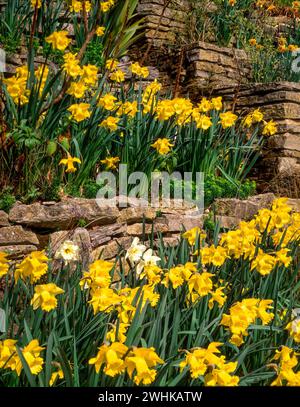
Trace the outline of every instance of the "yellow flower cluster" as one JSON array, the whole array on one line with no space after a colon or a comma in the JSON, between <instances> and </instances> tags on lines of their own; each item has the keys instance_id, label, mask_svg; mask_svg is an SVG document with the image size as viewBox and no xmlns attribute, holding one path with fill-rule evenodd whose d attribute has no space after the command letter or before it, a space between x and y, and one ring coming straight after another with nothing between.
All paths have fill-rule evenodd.
<instances>
[{"instance_id":1,"label":"yellow flower cluster","mask_svg":"<svg viewBox=\"0 0 300 407\"><path fill-rule=\"evenodd\" d=\"M28 70L26 66L16 68L16 74L9 78L4 79L3 81L7 88L9 94L13 100L15 104L23 105L28 103L28 97L30 92L27 88Z\"/></svg>"},{"instance_id":2,"label":"yellow flower cluster","mask_svg":"<svg viewBox=\"0 0 300 407\"><path fill-rule=\"evenodd\" d=\"M78 13L82 11L83 11L83 5L84 3L85 10L86 12L90 12L91 8L91 2L86 0L84 1L76 0L72 0L70 6L70 11L73 12Z\"/></svg>"},{"instance_id":3,"label":"yellow flower cluster","mask_svg":"<svg viewBox=\"0 0 300 407\"><path fill-rule=\"evenodd\" d=\"M180 364L180 370L182 371L188 366L192 378L195 379L199 378L200 376L204 376L204 381L206 386L237 386L239 382L239 377L232 375L237 367L238 362L226 362L225 356L219 355L221 352L218 348L224 344L217 342L211 342L207 348L196 348L190 351L187 351L185 358Z\"/></svg>"},{"instance_id":4,"label":"yellow flower cluster","mask_svg":"<svg viewBox=\"0 0 300 407\"><path fill-rule=\"evenodd\" d=\"M294 350L286 346L281 346L279 350L276 350L276 353L273 359L279 363L276 367L277 374L277 378L271 383L271 386L280 386L284 385L291 386L300 386L300 371L296 372L295 373L294 369L299 363L298 359Z\"/></svg>"},{"instance_id":5,"label":"yellow flower cluster","mask_svg":"<svg viewBox=\"0 0 300 407\"><path fill-rule=\"evenodd\" d=\"M239 347L244 342L243 337L248 335L248 331L249 326L255 322L257 318L261 319L263 325L269 324L274 317L274 314L267 311L273 308L272 306L273 302L272 300L262 300L254 298L248 298L234 304L230 309L229 315L225 314L224 313L221 321L221 325L228 327L232 335L229 341Z\"/></svg>"},{"instance_id":6,"label":"yellow flower cluster","mask_svg":"<svg viewBox=\"0 0 300 407\"><path fill-rule=\"evenodd\" d=\"M101 122L99 126L107 129L111 131L116 131L118 128L118 123L120 120L119 118L111 116L109 116Z\"/></svg>"},{"instance_id":7,"label":"yellow flower cluster","mask_svg":"<svg viewBox=\"0 0 300 407\"><path fill-rule=\"evenodd\" d=\"M154 368L159 364L163 364L164 362L156 353L154 348L140 348L134 347L130 349L122 343L118 342L115 342L110 345L105 344L100 347L97 355L89 360L89 364L94 365L97 374L104 364L104 373L109 376L114 377L119 374L126 372L136 385L141 385L139 384L148 385L154 382L156 377L157 372Z\"/></svg>"},{"instance_id":8,"label":"yellow flower cluster","mask_svg":"<svg viewBox=\"0 0 300 407\"><path fill-rule=\"evenodd\" d=\"M145 79L149 76L149 69L146 67L141 67L139 63L137 61L136 63L132 63L130 67L131 73L137 75L135 76L141 77Z\"/></svg>"},{"instance_id":9,"label":"yellow flower cluster","mask_svg":"<svg viewBox=\"0 0 300 407\"><path fill-rule=\"evenodd\" d=\"M115 0L106 0L108 1L103 1L100 3L101 11L105 13L109 11L114 5L115 4Z\"/></svg>"},{"instance_id":10,"label":"yellow flower cluster","mask_svg":"<svg viewBox=\"0 0 300 407\"><path fill-rule=\"evenodd\" d=\"M12 98L15 104L23 105L28 103L28 98L30 91L27 87L27 83L29 75L28 69L26 65L16 68L16 74L10 78L4 79L4 83L6 84L8 92ZM40 65L34 72L36 87L39 91L39 95L41 96L45 87L49 73L49 68L45 65Z\"/></svg>"},{"instance_id":11,"label":"yellow flower cluster","mask_svg":"<svg viewBox=\"0 0 300 407\"><path fill-rule=\"evenodd\" d=\"M219 268L225 263L226 259L233 258L237 259L242 258L251 260L251 270L255 270L264 276L269 274L277 264L288 268L292 258L288 255L289 251L286 247L289 242L296 241L300 238L300 217L298 213L290 214L291 209L287 204L287 198L279 198L273 202L272 209L261 209L252 221L246 222L242 221L237 230L230 231L222 235L218 246L205 247L199 250L196 254L200 254L202 265L213 265ZM270 232L275 246L281 242L281 249L266 254L262 249L256 249L260 242L266 229Z\"/></svg>"},{"instance_id":12,"label":"yellow flower cluster","mask_svg":"<svg viewBox=\"0 0 300 407\"><path fill-rule=\"evenodd\" d=\"M90 105L91 104L85 103L77 103L79 104L74 104L70 106L67 110L71 113L71 117L69 117L77 122L80 122L91 116Z\"/></svg>"},{"instance_id":13,"label":"yellow flower cluster","mask_svg":"<svg viewBox=\"0 0 300 407\"><path fill-rule=\"evenodd\" d=\"M23 280L30 279L30 283L34 283L38 281L42 276L46 274L48 267L47 263L49 260L43 251L35 251L26 257L21 263L16 266L15 275L14 275L16 282L20 278Z\"/></svg>"},{"instance_id":14,"label":"yellow flower cluster","mask_svg":"<svg viewBox=\"0 0 300 407\"><path fill-rule=\"evenodd\" d=\"M278 42L278 50L280 53L289 52L293 52L298 50L299 48L300 47L294 44L287 44L287 39L283 37L279 37Z\"/></svg>"},{"instance_id":15,"label":"yellow flower cluster","mask_svg":"<svg viewBox=\"0 0 300 407\"><path fill-rule=\"evenodd\" d=\"M63 51L68 47L71 42L71 39L67 37L69 35L68 31L64 30L62 30L60 31L54 32L46 38L46 42L52 45L53 49L56 50Z\"/></svg>"},{"instance_id":16,"label":"yellow flower cluster","mask_svg":"<svg viewBox=\"0 0 300 407\"><path fill-rule=\"evenodd\" d=\"M199 227L195 227L191 229L190 229L184 233L182 235L183 238L187 239L189 244L192 245L194 245L198 239L202 240L206 238L206 234L204 232L203 234L201 230Z\"/></svg>"},{"instance_id":17,"label":"yellow flower cluster","mask_svg":"<svg viewBox=\"0 0 300 407\"><path fill-rule=\"evenodd\" d=\"M4 368L9 369L16 372L19 377L22 370L22 363L18 353L16 345L18 341L10 339L5 340L0 342L0 368ZM43 358L39 356L44 349L44 348L40 346L38 340L32 340L25 348L20 350L29 367L32 374L35 375L39 374L42 370L44 362Z\"/></svg>"},{"instance_id":18,"label":"yellow flower cluster","mask_svg":"<svg viewBox=\"0 0 300 407\"><path fill-rule=\"evenodd\" d=\"M175 144L170 143L170 141L166 138L158 138L151 146L157 150L157 151L160 155L164 155L168 154L171 149L174 145Z\"/></svg>"},{"instance_id":19,"label":"yellow flower cluster","mask_svg":"<svg viewBox=\"0 0 300 407\"><path fill-rule=\"evenodd\" d=\"M101 163L105 165L106 169L116 170L117 168L118 163L120 162L120 158L118 157L108 157L100 161Z\"/></svg>"}]
</instances>

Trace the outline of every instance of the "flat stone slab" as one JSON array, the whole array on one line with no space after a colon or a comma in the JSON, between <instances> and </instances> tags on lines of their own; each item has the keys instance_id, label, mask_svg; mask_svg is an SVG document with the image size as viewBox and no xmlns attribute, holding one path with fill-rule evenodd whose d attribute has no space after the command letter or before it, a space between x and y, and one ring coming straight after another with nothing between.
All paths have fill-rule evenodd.
<instances>
[{"instance_id":1,"label":"flat stone slab","mask_svg":"<svg viewBox=\"0 0 300 407\"><path fill-rule=\"evenodd\" d=\"M71 198L57 203L35 203L31 205L25 205L18 203L14 205L9 214L9 218L10 222L23 225L34 228L41 229L64 229L62 230L69 229L76 226L82 221L85 225L102 225L114 223L119 215L119 210L115 207L110 207L98 206L96 200L90 199Z\"/></svg>"},{"instance_id":2,"label":"flat stone slab","mask_svg":"<svg viewBox=\"0 0 300 407\"><path fill-rule=\"evenodd\" d=\"M24 230L22 226L9 226L0 228L0 250L2 250L1 246L5 246L28 245L32 245L39 246L39 241L35 233L30 231Z\"/></svg>"}]
</instances>

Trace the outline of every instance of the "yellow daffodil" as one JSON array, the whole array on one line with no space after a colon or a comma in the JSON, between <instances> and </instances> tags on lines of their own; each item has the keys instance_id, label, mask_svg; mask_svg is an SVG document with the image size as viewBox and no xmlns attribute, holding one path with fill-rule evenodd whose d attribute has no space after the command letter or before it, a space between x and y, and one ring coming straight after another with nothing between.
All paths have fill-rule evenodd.
<instances>
[{"instance_id":1,"label":"yellow daffodil","mask_svg":"<svg viewBox=\"0 0 300 407\"><path fill-rule=\"evenodd\" d=\"M130 67L131 72L139 77L146 78L149 76L149 69L146 67L141 67L139 63L137 61L136 63L132 63Z\"/></svg>"},{"instance_id":2,"label":"yellow daffodil","mask_svg":"<svg viewBox=\"0 0 300 407\"><path fill-rule=\"evenodd\" d=\"M111 116L108 116L107 118L103 120L99 126L107 129L111 131L116 131L118 128L118 123L120 120L119 118Z\"/></svg>"},{"instance_id":3,"label":"yellow daffodil","mask_svg":"<svg viewBox=\"0 0 300 407\"><path fill-rule=\"evenodd\" d=\"M233 126L238 118L239 117L231 112L220 113L220 119L221 119L219 123L222 125L223 129L225 129Z\"/></svg>"},{"instance_id":4,"label":"yellow daffodil","mask_svg":"<svg viewBox=\"0 0 300 407\"><path fill-rule=\"evenodd\" d=\"M103 372L107 375L113 377L124 372L126 368L125 362L123 358L128 351L128 347L120 342L115 342L110 345L105 344L98 348L98 352L96 357L90 359L89 362L90 365L94 365L96 373L100 373L99 372L103 364L104 366Z\"/></svg>"},{"instance_id":5,"label":"yellow daffodil","mask_svg":"<svg viewBox=\"0 0 300 407\"><path fill-rule=\"evenodd\" d=\"M57 301L56 296L59 294L63 294L64 290L60 288L53 283L51 283L47 284L39 285L35 286L35 292L34 296L31 301L31 305L32 305L34 310L40 308L45 311L49 312L57 307Z\"/></svg>"},{"instance_id":6,"label":"yellow daffodil","mask_svg":"<svg viewBox=\"0 0 300 407\"><path fill-rule=\"evenodd\" d=\"M83 98L87 89L87 87L83 81L82 80L78 82L71 82L71 83L66 93L76 98Z\"/></svg>"},{"instance_id":7,"label":"yellow daffodil","mask_svg":"<svg viewBox=\"0 0 300 407\"><path fill-rule=\"evenodd\" d=\"M64 61L63 65L62 65L65 72L73 78L77 78L78 76L82 75L82 70L79 64L79 60L76 58L76 54L73 54L69 52L63 56Z\"/></svg>"},{"instance_id":8,"label":"yellow daffodil","mask_svg":"<svg viewBox=\"0 0 300 407\"><path fill-rule=\"evenodd\" d=\"M271 136L275 135L277 131L277 127L276 123L272 120L268 122L266 122L263 131L263 135Z\"/></svg>"},{"instance_id":9,"label":"yellow daffodil","mask_svg":"<svg viewBox=\"0 0 300 407\"><path fill-rule=\"evenodd\" d=\"M104 13L108 12L114 5L115 4L115 0L108 0L100 3L101 11Z\"/></svg>"},{"instance_id":10,"label":"yellow daffodil","mask_svg":"<svg viewBox=\"0 0 300 407\"><path fill-rule=\"evenodd\" d=\"M108 59L106 62L105 66L107 70L112 71L116 70L118 66L118 61L115 59Z\"/></svg>"},{"instance_id":11,"label":"yellow daffodil","mask_svg":"<svg viewBox=\"0 0 300 407\"><path fill-rule=\"evenodd\" d=\"M84 65L82 68L82 80L85 84L93 86L97 83L98 77L98 69L96 65L88 64L89 65Z\"/></svg>"},{"instance_id":12,"label":"yellow daffodil","mask_svg":"<svg viewBox=\"0 0 300 407\"><path fill-rule=\"evenodd\" d=\"M115 96L110 93L108 93L101 97L98 102L98 106L102 107L106 110L111 111L115 109L116 107L116 103L117 99Z\"/></svg>"},{"instance_id":13,"label":"yellow daffodil","mask_svg":"<svg viewBox=\"0 0 300 407\"><path fill-rule=\"evenodd\" d=\"M149 385L155 380L157 372L154 368L159 364L163 364L164 362L157 354L155 351L155 348L136 348L134 347L132 351L130 351L128 355L125 359L125 364L129 377L134 379L133 380L136 385L144 384L142 385Z\"/></svg>"},{"instance_id":14,"label":"yellow daffodil","mask_svg":"<svg viewBox=\"0 0 300 407\"><path fill-rule=\"evenodd\" d=\"M272 271L275 266L276 262L276 257L274 257L266 253L264 253L260 248L257 255L252 262L251 266L251 270L257 269L256 270L263 276L268 275Z\"/></svg>"},{"instance_id":15,"label":"yellow daffodil","mask_svg":"<svg viewBox=\"0 0 300 407\"><path fill-rule=\"evenodd\" d=\"M72 173L77 171L77 170L74 165L74 163L82 164L80 159L76 157L72 157L72 156L68 154L68 157L64 159L60 160L59 165L63 165L67 166L66 172L68 173Z\"/></svg>"},{"instance_id":16,"label":"yellow daffodil","mask_svg":"<svg viewBox=\"0 0 300 407\"><path fill-rule=\"evenodd\" d=\"M66 49L71 42L71 39L68 38L69 33L65 30L63 30L61 31L55 32L46 38L46 42L52 45L53 49L63 51Z\"/></svg>"},{"instance_id":17,"label":"yellow daffodil","mask_svg":"<svg viewBox=\"0 0 300 407\"><path fill-rule=\"evenodd\" d=\"M100 37L104 35L105 31L105 27L103 26L98 26L95 33L96 33L97 36Z\"/></svg>"},{"instance_id":18,"label":"yellow daffodil","mask_svg":"<svg viewBox=\"0 0 300 407\"><path fill-rule=\"evenodd\" d=\"M7 254L3 252L0 252L0 278L4 276L8 273L9 269L9 261L7 257Z\"/></svg>"},{"instance_id":19,"label":"yellow daffodil","mask_svg":"<svg viewBox=\"0 0 300 407\"><path fill-rule=\"evenodd\" d=\"M111 312L112 308L117 305L120 301L120 297L118 295L113 289L109 288L96 288L92 293L92 297L89 302L92 306L95 314L99 312Z\"/></svg>"},{"instance_id":20,"label":"yellow daffodil","mask_svg":"<svg viewBox=\"0 0 300 407\"><path fill-rule=\"evenodd\" d=\"M101 160L101 163L104 164L107 169L111 169L113 170L117 169L117 165L120 161L120 158L118 157L108 157L103 160Z\"/></svg>"},{"instance_id":21,"label":"yellow daffodil","mask_svg":"<svg viewBox=\"0 0 300 407\"><path fill-rule=\"evenodd\" d=\"M155 148L160 155L164 155L168 154L171 149L174 145L175 144L170 143L170 141L166 138L159 138L155 141L156 142L150 145L154 148Z\"/></svg>"},{"instance_id":22,"label":"yellow daffodil","mask_svg":"<svg viewBox=\"0 0 300 407\"><path fill-rule=\"evenodd\" d=\"M205 234L201 233L201 229L199 227L195 227L183 233L182 237L188 240L188 241L190 245L194 245L197 239L198 238L203 239L207 236Z\"/></svg>"},{"instance_id":23,"label":"yellow daffodil","mask_svg":"<svg viewBox=\"0 0 300 407\"><path fill-rule=\"evenodd\" d=\"M31 0L31 5L34 9L36 7L37 9L41 8L42 4L42 0Z\"/></svg>"},{"instance_id":24,"label":"yellow daffodil","mask_svg":"<svg viewBox=\"0 0 300 407\"><path fill-rule=\"evenodd\" d=\"M62 369L60 369L52 373L49 383L49 387L50 385L51 387L56 383L59 378L60 380L64 378L64 374Z\"/></svg>"},{"instance_id":25,"label":"yellow daffodil","mask_svg":"<svg viewBox=\"0 0 300 407\"><path fill-rule=\"evenodd\" d=\"M111 76L109 76L111 80L116 82L119 83L124 82L125 80L125 76L124 72L120 69L118 69L116 70L109 75Z\"/></svg>"},{"instance_id":26,"label":"yellow daffodil","mask_svg":"<svg viewBox=\"0 0 300 407\"><path fill-rule=\"evenodd\" d=\"M90 104L86 103L80 103L78 104L74 104L70 106L67 110L71 112L71 119L73 119L77 122L80 122L91 116L90 108Z\"/></svg>"},{"instance_id":27,"label":"yellow daffodil","mask_svg":"<svg viewBox=\"0 0 300 407\"><path fill-rule=\"evenodd\" d=\"M221 95L220 97L213 98L212 97L211 102L213 109L218 111L222 110L223 104Z\"/></svg>"},{"instance_id":28,"label":"yellow daffodil","mask_svg":"<svg viewBox=\"0 0 300 407\"><path fill-rule=\"evenodd\" d=\"M44 275L45 275L48 269L48 265L47 263L49 260L43 251L35 251L26 257L21 263L17 265L14 276L17 282L20 277L23 281L29 278L31 283L35 283Z\"/></svg>"},{"instance_id":29,"label":"yellow daffodil","mask_svg":"<svg viewBox=\"0 0 300 407\"><path fill-rule=\"evenodd\" d=\"M83 273L83 277L80 282L80 286L84 288L91 288L92 292L99 288L109 288L111 282L111 278L110 273L114 265L113 263L103 260L98 260L94 262L89 266L89 271Z\"/></svg>"}]
</instances>

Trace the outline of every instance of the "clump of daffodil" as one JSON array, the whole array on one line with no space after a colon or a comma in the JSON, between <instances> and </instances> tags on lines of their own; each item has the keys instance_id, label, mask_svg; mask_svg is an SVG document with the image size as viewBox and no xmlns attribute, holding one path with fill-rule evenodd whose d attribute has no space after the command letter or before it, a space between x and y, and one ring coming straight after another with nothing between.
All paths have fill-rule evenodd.
<instances>
[{"instance_id":1,"label":"clump of daffodil","mask_svg":"<svg viewBox=\"0 0 300 407\"><path fill-rule=\"evenodd\" d=\"M78 78L83 72L76 54L72 54L71 52L67 52L63 57L64 62L62 66L63 69L66 74L73 78Z\"/></svg>"},{"instance_id":2,"label":"clump of daffodil","mask_svg":"<svg viewBox=\"0 0 300 407\"><path fill-rule=\"evenodd\" d=\"M125 81L125 76L124 72L120 69L117 69L113 71L109 76L110 79L115 82L120 83Z\"/></svg>"},{"instance_id":3,"label":"clump of daffodil","mask_svg":"<svg viewBox=\"0 0 300 407\"><path fill-rule=\"evenodd\" d=\"M104 13L108 12L114 5L115 4L115 0L108 0L106 1L102 1L100 4L101 11Z\"/></svg>"},{"instance_id":4,"label":"clump of daffodil","mask_svg":"<svg viewBox=\"0 0 300 407\"><path fill-rule=\"evenodd\" d=\"M168 287L171 282L173 289L176 289L181 286L186 282L188 282L193 273L197 272L197 263L194 263L188 262L183 265L178 265L169 269L165 274L164 279L161 283L167 287Z\"/></svg>"},{"instance_id":5,"label":"clump of daffodil","mask_svg":"<svg viewBox=\"0 0 300 407\"><path fill-rule=\"evenodd\" d=\"M33 8L37 8L37 9L41 8L42 4L42 0L31 0L31 5Z\"/></svg>"},{"instance_id":6,"label":"clump of daffodil","mask_svg":"<svg viewBox=\"0 0 300 407\"><path fill-rule=\"evenodd\" d=\"M105 27L103 26L98 26L95 33L96 33L97 36L100 37L104 35L105 31Z\"/></svg>"},{"instance_id":7,"label":"clump of daffodil","mask_svg":"<svg viewBox=\"0 0 300 407\"><path fill-rule=\"evenodd\" d=\"M83 11L83 7L84 7L86 12L90 12L92 7L91 2L87 0L83 1L77 0L71 0L70 9L71 13L72 12L78 13Z\"/></svg>"}]
</instances>

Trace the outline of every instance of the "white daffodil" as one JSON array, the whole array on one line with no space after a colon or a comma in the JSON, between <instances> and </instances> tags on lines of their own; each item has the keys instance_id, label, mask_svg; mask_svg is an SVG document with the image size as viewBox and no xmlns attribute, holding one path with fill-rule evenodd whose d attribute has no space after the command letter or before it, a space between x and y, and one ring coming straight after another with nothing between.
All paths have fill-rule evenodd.
<instances>
[{"instance_id":1,"label":"white daffodil","mask_svg":"<svg viewBox=\"0 0 300 407\"><path fill-rule=\"evenodd\" d=\"M79 247L71 241L67 240L60 246L60 247L56 253L55 256L56 259L62 259L67 263L71 261L75 261L79 259Z\"/></svg>"},{"instance_id":2,"label":"white daffodil","mask_svg":"<svg viewBox=\"0 0 300 407\"><path fill-rule=\"evenodd\" d=\"M134 264L140 261L144 252L145 252L146 248L146 246L139 243L139 238L137 237L135 237L132 243L130 248L127 251L125 258L130 260L130 262Z\"/></svg>"},{"instance_id":3,"label":"white daffodil","mask_svg":"<svg viewBox=\"0 0 300 407\"><path fill-rule=\"evenodd\" d=\"M153 251L152 249L148 249L146 252L145 251L141 260L137 266L137 274L140 275L143 270L145 266L157 265L157 264L161 259L160 257L153 255Z\"/></svg>"}]
</instances>

